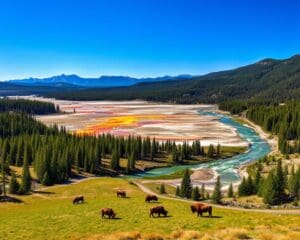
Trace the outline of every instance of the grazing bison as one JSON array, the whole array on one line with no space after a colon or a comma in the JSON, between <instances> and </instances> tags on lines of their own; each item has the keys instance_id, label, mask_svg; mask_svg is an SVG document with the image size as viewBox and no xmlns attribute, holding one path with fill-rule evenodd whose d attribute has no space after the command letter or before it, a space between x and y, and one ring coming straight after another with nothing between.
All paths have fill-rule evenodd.
<instances>
[{"instance_id":1,"label":"grazing bison","mask_svg":"<svg viewBox=\"0 0 300 240\"><path fill-rule=\"evenodd\" d=\"M165 207L161 206L158 206L150 208L150 217L154 217L154 214L158 214L158 216L159 218L161 214L165 216L166 217L168 213L168 211L163 208Z\"/></svg>"},{"instance_id":2,"label":"grazing bison","mask_svg":"<svg viewBox=\"0 0 300 240\"><path fill-rule=\"evenodd\" d=\"M192 213L193 213L197 212L197 216L201 215L200 216L202 217L202 213L207 212L208 212L210 218L211 216L212 218L212 206L206 204L200 203L196 203L192 205L191 204L191 209Z\"/></svg>"},{"instance_id":3,"label":"grazing bison","mask_svg":"<svg viewBox=\"0 0 300 240\"><path fill-rule=\"evenodd\" d=\"M80 196L75 197L73 201L73 204L83 203L84 201L84 196L80 195Z\"/></svg>"},{"instance_id":4,"label":"grazing bison","mask_svg":"<svg viewBox=\"0 0 300 240\"><path fill-rule=\"evenodd\" d=\"M147 195L145 199L145 201L149 203L149 202L154 201L158 201L158 197L155 195Z\"/></svg>"},{"instance_id":5,"label":"grazing bison","mask_svg":"<svg viewBox=\"0 0 300 240\"><path fill-rule=\"evenodd\" d=\"M118 190L117 193L117 197L126 198L126 191L122 190Z\"/></svg>"},{"instance_id":6,"label":"grazing bison","mask_svg":"<svg viewBox=\"0 0 300 240\"><path fill-rule=\"evenodd\" d=\"M109 220L111 218L115 218L117 214L112 210L114 209L108 208L102 208L100 213L102 216L103 219L105 216L108 216Z\"/></svg>"}]
</instances>

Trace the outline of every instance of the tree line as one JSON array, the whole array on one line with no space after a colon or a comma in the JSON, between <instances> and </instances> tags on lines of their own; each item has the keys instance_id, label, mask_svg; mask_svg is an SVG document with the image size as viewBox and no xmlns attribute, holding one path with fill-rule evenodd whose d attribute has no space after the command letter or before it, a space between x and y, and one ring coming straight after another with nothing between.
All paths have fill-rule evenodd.
<instances>
[{"instance_id":1,"label":"tree line","mask_svg":"<svg viewBox=\"0 0 300 240\"><path fill-rule=\"evenodd\" d=\"M281 159L276 159L273 157L266 157L261 159L255 164L250 167L252 173L246 178L244 177L241 183L238 188L238 195L241 196L257 195L263 198L265 204L276 205L284 203L290 201L298 201L300 198L300 167L296 170L294 164L290 170L289 170L287 165L283 168ZM262 168L262 163L267 163L271 161L276 164L276 167L272 169L265 177L261 174Z\"/></svg>"},{"instance_id":2,"label":"tree line","mask_svg":"<svg viewBox=\"0 0 300 240\"><path fill-rule=\"evenodd\" d=\"M10 112L8 111L17 112L21 112L31 114L39 114L37 115L49 114L59 112L59 106L55 106L55 104L48 102L39 101L35 100L18 99L8 98L4 98L0 99L0 112Z\"/></svg>"},{"instance_id":3,"label":"tree line","mask_svg":"<svg viewBox=\"0 0 300 240\"><path fill-rule=\"evenodd\" d=\"M295 100L282 103L275 102L266 102L256 101L251 101L246 102L240 101L230 101L224 102L219 105L220 109L223 110L229 111L234 114L239 114L246 110L246 117L250 120L259 125L266 131L278 136L278 147L281 152L285 154L300 153L300 101Z\"/></svg>"},{"instance_id":4,"label":"tree line","mask_svg":"<svg viewBox=\"0 0 300 240\"><path fill-rule=\"evenodd\" d=\"M271 106L262 106L250 107L247 112L247 118L256 123L260 125L265 130L274 134L278 135L278 146L280 151L285 154L298 153L300 152L300 101L291 101L288 102Z\"/></svg>"}]
</instances>

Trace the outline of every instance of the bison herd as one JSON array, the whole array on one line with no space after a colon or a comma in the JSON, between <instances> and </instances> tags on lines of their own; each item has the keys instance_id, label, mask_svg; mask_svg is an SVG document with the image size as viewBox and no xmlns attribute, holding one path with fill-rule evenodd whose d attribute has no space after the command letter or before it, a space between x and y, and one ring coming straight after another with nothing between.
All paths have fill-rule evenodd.
<instances>
[{"instance_id":1,"label":"bison herd","mask_svg":"<svg viewBox=\"0 0 300 240\"><path fill-rule=\"evenodd\" d=\"M200 216L202 217L204 213L208 213L208 217L212 217L212 206L202 203L195 203L190 206L192 213L196 212L198 217ZM168 215L168 211L162 206L156 206L150 208L150 212L149 217L154 217L155 215L159 217L162 215L165 217L169 216ZM116 218L116 212L111 208L103 208L100 210L100 214L102 218L105 218L106 215L109 219L113 219ZM155 195L147 195L145 199L145 202L157 202L159 198ZM76 196L73 201L73 204L77 204L85 202L84 201L84 196L80 195L81 196ZM127 198L126 191L122 190L118 190L117 193L117 197L120 198Z\"/></svg>"}]
</instances>

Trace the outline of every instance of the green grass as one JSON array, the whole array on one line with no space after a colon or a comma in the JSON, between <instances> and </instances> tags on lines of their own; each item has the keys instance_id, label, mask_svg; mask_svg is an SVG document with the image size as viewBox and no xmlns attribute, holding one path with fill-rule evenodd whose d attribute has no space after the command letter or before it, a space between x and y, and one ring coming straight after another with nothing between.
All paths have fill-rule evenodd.
<instances>
[{"instance_id":1,"label":"green grass","mask_svg":"<svg viewBox=\"0 0 300 240\"><path fill-rule=\"evenodd\" d=\"M155 176L148 176L142 178L144 179L158 180L162 180L175 179L182 178L185 172L185 168L184 170L179 170L173 173L165 175ZM191 174L194 172L191 170L189 170L190 174Z\"/></svg>"},{"instance_id":2,"label":"green grass","mask_svg":"<svg viewBox=\"0 0 300 240\"><path fill-rule=\"evenodd\" d=\"M165 218L149 218L149 208L158 204L148 204L144 202L145 194L140 191L137 187L129 183L125 180L113 178L99 178L82 182L78 184L51 188L45 191L50 194L33 195L18 197L24 202L20 204L12 203L0 203L0 239L45 239L46 235L48 239L76 239L105 233L138 231L144 233L150 233L154 232L163 233L169 233L178 229L204 231L213 231L217 229L235 227L245 227L249 228L261 225L272 227L283 225L290 225L299 223L300 216L275 216L270 214L254 213L215 208L212 213L219 218L198 218L190 212L189 203L185 203L172 200L160 200L159 205L164 205L169 212L171 217ZM103 207L112 207L120 218L116 220L101 219L99 215L99 210ZM84 194L87 202L85 204L73 205L72 202L73 197L80 194ZM115 193L118 188L125 189L128 193L129 198L123 199L118 199Z\"/></svg>"},{"instance_id":3,"label":"green grass","mask_svg":"<svg viewBox=\"0 0 300 240\"><path fill-rule=\"evenodd\" d=\"M160 194L159 190L161 185L161 183L146 183L142 184L144 185L149 189L158 194ZM169 194L174 196L176 192L176 188L167 184L163 184L165 185L166 194Z\"/></svg>"}]
</instances>

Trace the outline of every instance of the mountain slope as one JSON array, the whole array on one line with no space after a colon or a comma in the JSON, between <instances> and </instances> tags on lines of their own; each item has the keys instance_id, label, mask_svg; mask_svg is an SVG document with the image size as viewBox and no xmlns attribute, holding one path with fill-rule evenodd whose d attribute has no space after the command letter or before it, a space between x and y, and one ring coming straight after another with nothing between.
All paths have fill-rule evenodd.
<instances>
[{"instance_id":1,"label":"mountain slope","mask_svg":"<svg viewBox=\"0 0 300 240\"><path fill-rule=\"evenodd\" d=\"M184 103L204 102L209 103L215 103L230 99L251 99L255 98L264 99L275 99L280 100L300 98L300 55L296 55L288 59L283 60L265 59L254 64L231 70L212 73L203 76L190 78L184 81L177 80L149 83L142 83L127 87L109 88L104 90L95 88L78 91L71 91L65 94L57 93L50 95L52 96L65 99L96 100L124 100L141 99L157 101Z\"/></svg>"}]
</instances>

